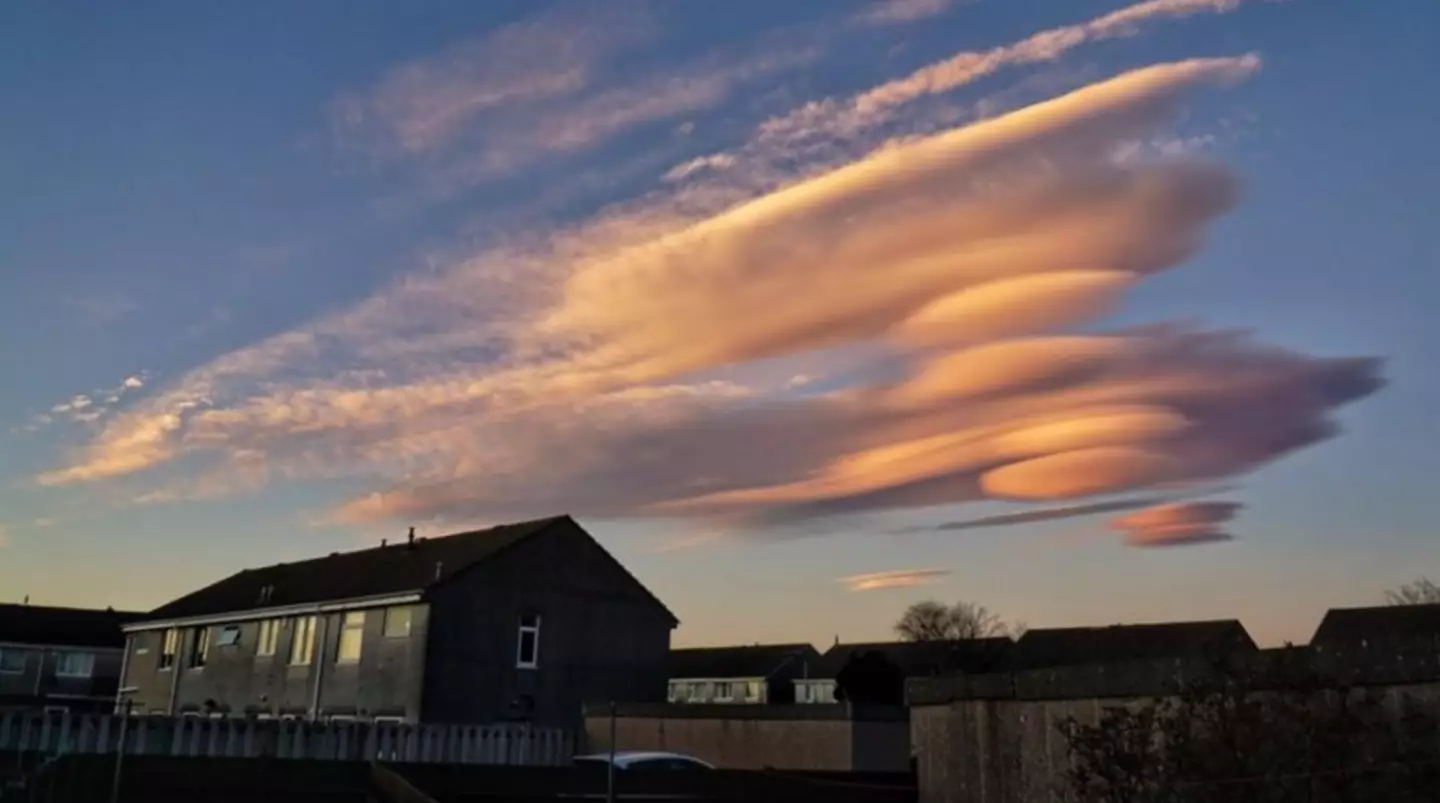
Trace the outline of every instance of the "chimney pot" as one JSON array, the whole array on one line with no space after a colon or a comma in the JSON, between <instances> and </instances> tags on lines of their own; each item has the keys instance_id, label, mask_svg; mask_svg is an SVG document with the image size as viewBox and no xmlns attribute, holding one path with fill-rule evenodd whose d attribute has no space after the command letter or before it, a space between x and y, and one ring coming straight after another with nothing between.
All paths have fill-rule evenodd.
<instances>
[{"instance_id":1,"label":"chimney pot","mask_svg":"<svg viewBox=\"0 0 1440 803\"><path fill-rule=\"evenodd\" d=\"M412 545L414 544L415 540L415 527L411 526L409 529L407 542Z\"/></svg>"}]
</instances>

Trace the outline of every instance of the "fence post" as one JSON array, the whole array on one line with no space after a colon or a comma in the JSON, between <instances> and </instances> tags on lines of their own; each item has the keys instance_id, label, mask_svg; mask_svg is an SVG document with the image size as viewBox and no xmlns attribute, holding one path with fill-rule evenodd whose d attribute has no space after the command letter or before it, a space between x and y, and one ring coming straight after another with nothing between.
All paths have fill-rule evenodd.
<instances>
[{"instance_id":1,"label":"fence post","mask_svg":"<svg viewBox=\"0 0 1440 803\"><path fill-rule=\"evenodd\" d=\"M125 754L126 740L130 711L132 704L131 699L126 699L121 710L121 716L111 789L110 803L118 803L122 776L123 763Z\"/></svg>"},{"instance_id":2,"label":"fence post","mask_svg":"<svg viewBox=\"0 0 1440 803\"><path fill-rule=\"evenodd\" d=\"M615 766L617 731L616 716L616 703L612 700L609 704L609 743L608 747L609 755L607 763L607 803L615 803Z\"/></svg>"}]
</instances>

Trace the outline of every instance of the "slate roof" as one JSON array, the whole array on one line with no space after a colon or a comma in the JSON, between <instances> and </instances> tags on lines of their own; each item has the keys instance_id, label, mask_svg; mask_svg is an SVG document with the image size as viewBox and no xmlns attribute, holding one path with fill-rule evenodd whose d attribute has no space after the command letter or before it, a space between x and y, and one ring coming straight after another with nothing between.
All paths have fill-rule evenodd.
<instances>
[{"instance_id":1,"label":"slate roof","mask_svg":"<svg viewBox=\"0 0 1440 803\"><path fill-rule=\"evenodd\" d=\"M1337 609L1327 611L1310 642L1312 646L1370 643L1403 643L1440 639L1440 604L1426 604Z\"/></svg>"},{"instance_id":2,"label":"slate roof","mask_svg":"<svg viewBox=\"0 0 1440 803\"><path fill-rule=\"evenodd\" d=\"M1020 638L1011 654L1009 669L1017 671L1055 667L1201 656L1222 652L1240 651L1253 652L1257 647L1239 620L1206 621L1042 629L1030 630Z\"/></svg>"},{"instance_id":3,"label":"slate roof","mask_svg":"<svg viewBox=\"0 0 1440 803\"><path fill-rule=\"evenodd\" d=\"M907 678L959 673L972 674L998 670L1003 667L1015 643L1008 637L948 641L888 642L837 644L827 650L809 673L809 677L827 679L835 677L853 655L873 651L881 652L887 659L900 668Z\"/></svg>"},{"instance_id":4,"label":"slate roof","mask_svg":"<svg viewBox=\"0 0 1440 803\"><path fill-rule=\"evenodd\" d=\"M142 617L147 621L168 620L346 600L424 592L446 582L475 565L524 540L563 524L585 532L570 516L566 515L432 538L420 538L352 552L336 553L325 557L244 570L159 607ZM261 590L270 587L268 598L262 597Z\"/></svg>"},{"instance_id":5,"label":"slate roof","mask_svg":"<svg viewBox=\"0 0 1440 803\"><path fill-rule=\"evenodd\" d=\"M104 648L124 648L125 637L121 629L122 624L139 619L143 614L133 612L10 604L0 604L0 642L25 644Z\"/></svg>"},{"instance_id":6,"label":"slate roof","mask_svg":"<svg viewBox=\"0 0 1440 803\"><path fill-rule=\"evenodd\" d=\"M669 679L700 678L767 678L794 661L807 661L812 667L820 660L820 654L810 644L775 644L681 649L671 650L667 666Z\"/></svg>"}]
</instances>

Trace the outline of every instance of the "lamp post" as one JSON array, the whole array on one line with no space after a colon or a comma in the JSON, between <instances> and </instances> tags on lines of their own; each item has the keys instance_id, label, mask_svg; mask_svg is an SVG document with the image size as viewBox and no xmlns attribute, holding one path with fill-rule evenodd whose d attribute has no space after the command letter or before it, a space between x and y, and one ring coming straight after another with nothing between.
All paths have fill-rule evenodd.
<instances>
[{"instance_id":1,"label":"lamp post","mask_svg":"<svg viewBox=\"0 0 1440 803\"><path fill-rule=\"evenodd\" d=\"M135 687L126 687L120 689L117 693L121 715L110 799L110 803L118 803L128 727L133 701L130 696L139 689Z\"/></svg>"}]
</instances>

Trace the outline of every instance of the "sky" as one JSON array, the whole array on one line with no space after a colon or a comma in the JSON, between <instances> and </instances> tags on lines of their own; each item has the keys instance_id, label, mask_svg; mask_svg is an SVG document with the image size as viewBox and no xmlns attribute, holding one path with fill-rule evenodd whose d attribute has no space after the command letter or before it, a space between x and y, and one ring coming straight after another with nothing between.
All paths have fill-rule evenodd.
<instances>
[{"instance_id":1,"label":"sky","mask_svg":"<svg viewBox=\"0 0 1440 803\"><path fill-rule=\"evenodd\" d=\"M1440 287L1434 142L1440 141L1440 7L1426 0L1360 4L1331 0L816 1L720 3L322 0L221 7L165 0L135 6L10 3L0 13L0 481L0 599L145 610L238 570L396 539L571 513L678 614L675 645L885 639L900 610L919 599L969 600L1033 627L1239 617L1261 642L1305 641L1327 607L1380 603L1384 589L1440 572L1433 512L1440 377L1426 346L1440 340L1430 309Z\"/></svg>"}]
</instances>

